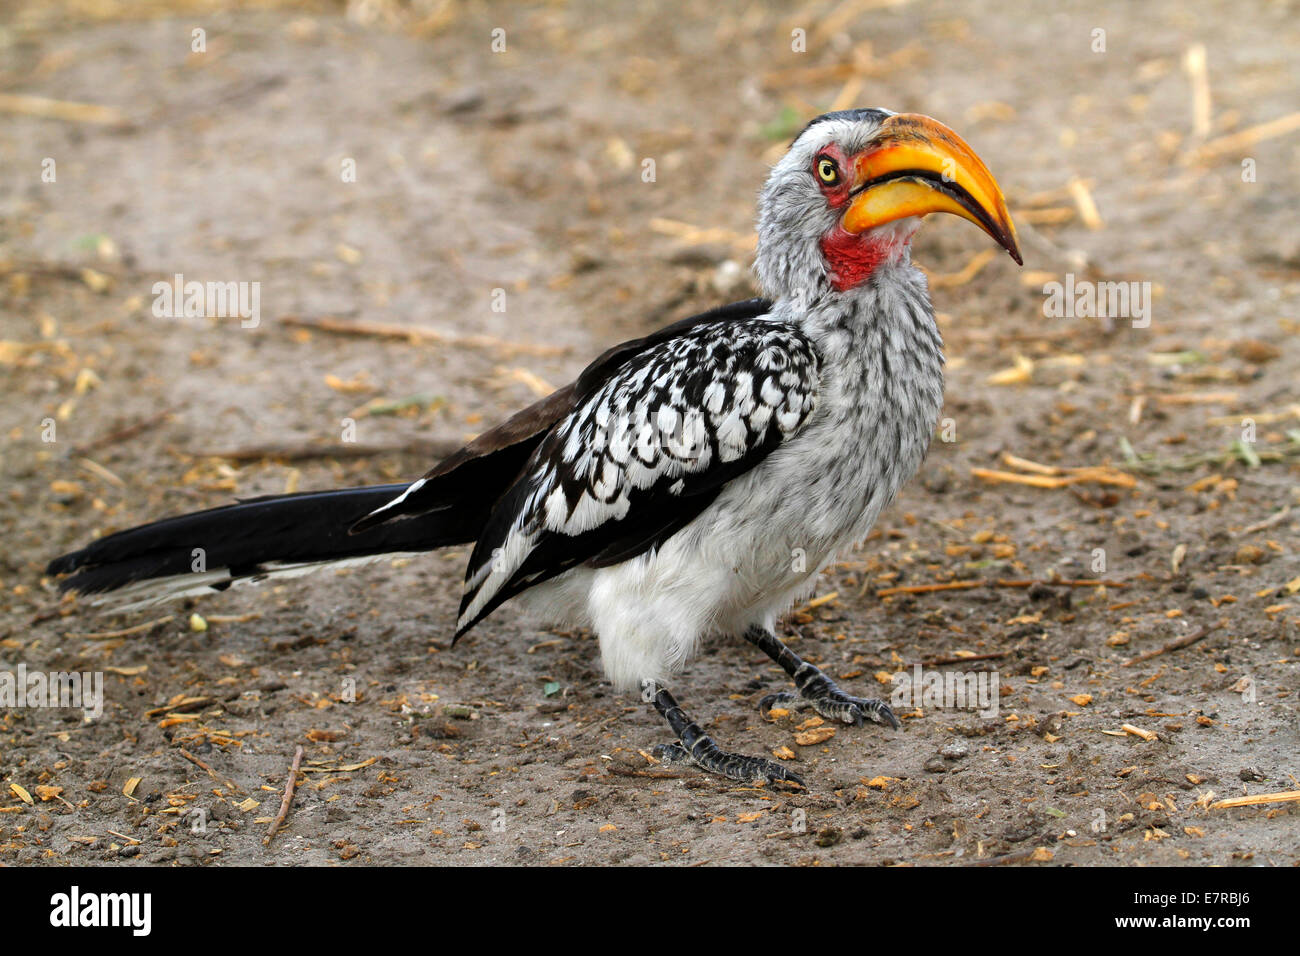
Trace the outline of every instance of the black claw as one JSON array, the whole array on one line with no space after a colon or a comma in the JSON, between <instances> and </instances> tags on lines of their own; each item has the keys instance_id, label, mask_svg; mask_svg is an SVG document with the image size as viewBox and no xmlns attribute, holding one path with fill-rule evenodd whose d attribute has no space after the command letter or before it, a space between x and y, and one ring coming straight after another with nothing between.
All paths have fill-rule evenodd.
<instances>
[{"instance_id":1,"label":"black claw","mask_svg":"<svg viewBox=\"0 0 1300 956\"><path fill-rule=\"evenodd\" d=\"M901 729L901 724L889 705L882 700L871 698L860 698L845 694L828 678L824 686L810 687L808 696L801 696L791 692L781 692L765 695L759 702L760 714L766 718L773 707L779 704L794 702L799 709L814 707L822 717L855 726L862 726L869 722L886 724L895 729Z\"/></svg>"},{"instance_id":2,"label":"black claw","mask_svg":"<svg viewBox=\"0 0 1300 956\"><path fill-rule=\"evenodd\" d=\"M778 704L792 701L796 699L796 694L786 691L766 695L759 701L759 708L761 716L766 717L769 711Z\"/></svg>"},{"instance_id":3,"label":"black claw","mask_svg":"<svg viewBox=\"0 0 1300 956\"><path fill-rule=\"evenodd\" d=\"M807 789L807 787L801 776L778 765L773 772L769 772L767 776L767 783L774 785L784 782L793 783L802 788Z\"/></svg>"},{"instance_id":4,"label":"black claw","mask_svg":"<svg viewBox=\"0 0 1300 956\"><path fill-rule=\"evenodd\" d=\"M673 743L657 745L651 750L652 754L663 763L669 764L692 761L690 755L680 743L674 741Z\"/></svg>"},{"instance_id":5,"label":"black claw","mask_svg":"<svg viewBox=\"0 0 1300 956\"><path fill-rule=\"evenodd\" d=\"M901 725L889 705L882 700L867 698L846 697L845 699L851 702L856 713L860 718L858 722L859 726L867 720L877 723L888 724L894 729L900 729Z\"/></svg>"},{"instance_id":6,"label":"black claw","mask_svg":"<svg viewBox=\"0 0 1300 956\"><path fill-rule=\"evenodd\" d=\"M879 710L877 712L876 716L882 719L878 722L887 723L895 730L901 729L901 723L892 710L888 705L881 702Z\"/></svg>"},{"instance_id":7,"label":"black claw","mask_svg":"<svg viewBox=\"0 0 1300 956\"><path fill-rule=\"evenodd\" d=\"M721 772L740 782L755 782L763 779L769 784L784 782L794 783L805 788L802 778L797 774L774 761L765 758L731 754L725 754L729 759L730 766Z\"/></svg>"}]
</instances>

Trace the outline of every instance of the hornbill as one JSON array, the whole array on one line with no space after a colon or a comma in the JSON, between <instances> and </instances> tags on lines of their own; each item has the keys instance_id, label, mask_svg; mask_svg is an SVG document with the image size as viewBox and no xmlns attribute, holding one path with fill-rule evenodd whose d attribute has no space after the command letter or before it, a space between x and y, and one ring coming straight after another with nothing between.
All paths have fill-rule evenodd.
<instances>
[{"instance_id":1,"label":"hornbill","mask_svg":"<svg viewBox=\"0 0 1300 956\"><path fill-rule=\"evenodd\" d=\"M856 108L821 115L804 128L772 171L760 195L755 270L765 297L716 308L605 351L571 383L473 440L413 483L263 497L113 533L49 563L65 591L117 594L136 605L346 562L472 543L454 641L516 595L553 624L590 627L598 636L605 675L621 690L641 689L677 737L658 752L740 781L803 781L776 761L724 751L685 713L665 684L708 634L739 636L759 647L785 670L798 690L764 697L761 707L792 700L835 722L900 724L885 701L852 695L784 645L773 632L777 616L810 590L820 572L869 531L879 514L922 463L943 401L942 346L924 275L910 263L910 241L927 213L951 212L976 224L1022 263L1005 200L987 167L955 132L925 115Z\"/></svg>"}]
</instances>

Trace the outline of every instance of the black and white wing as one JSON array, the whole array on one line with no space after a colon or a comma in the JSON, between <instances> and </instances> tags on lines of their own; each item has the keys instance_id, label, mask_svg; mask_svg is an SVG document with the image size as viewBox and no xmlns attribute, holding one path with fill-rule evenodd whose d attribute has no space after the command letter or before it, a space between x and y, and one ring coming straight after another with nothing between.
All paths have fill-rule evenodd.
<instances>
[{"instance_id":1,"label":"black and white wing","mask_svg":"<svg viewBox=\"0 0 1300 956\"><path fill-rule=\"evenodd\" d=\"M756 465L804 424L816 404L821 359L810 340L794 327L762 318L696 326L623 359L619 367L548 431L513 484L496 503L471 555L457 629L457 638L513 595L579 565L598 567L620 563L658 546L693 520L716 498L725 484Z\"/></svg>"}]
</instances>

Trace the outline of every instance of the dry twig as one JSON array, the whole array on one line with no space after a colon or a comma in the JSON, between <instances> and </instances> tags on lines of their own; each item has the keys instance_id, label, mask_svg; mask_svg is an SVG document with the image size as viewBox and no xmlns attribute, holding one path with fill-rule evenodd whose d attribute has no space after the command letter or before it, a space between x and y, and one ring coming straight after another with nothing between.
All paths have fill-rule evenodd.
<instances>
[{"instance_id":1,"label":"dry twig","mask_svg":"<svg viewBox=\"0 0 1300 956\"><path fill-rule=\"evenodd\" d=\"M1300 790L1265 794L1259 794L1223 799L1210 805L1210 809L1216 809L1277 803L1300 801Z\"/></svg>"},{"instance_id":2,"label":"dry twig","mask_svg":"<svg viewBox=\"0 0 1300 956\"><path fill-rule=\"evenodd\" d=\"M884 597L896 594L918 594L942 591L971 589L981 587L989 587L1025 589L1041 584L1047 586L1124 588L1128 583L1095 579L1017 580L1008 579L959 581L933 584L902 586L881 589L876 592L877 597Z\"/></svg>"},{"instance_id":3,"label":"dry twig","mask_svg":"<svg viewBox=\"0 0 1300 956\"><path fill-rule=\"evenodd\" d=\"M401 339L416 344L427 342L453 347L481 348L507 355L521 354L544 357L565 355L571 350L567 347L508 341L485 335L457 335L424 326L404 325L359 321L351 321L330 317L314 317L286 315L277 320L284 325L343 335Z\"/></svg>"},{"instance_id":4,"label":"dry twig","mask_svg":"<svg viewBox=\"0 0 1300 956\"><path fill-rule=\"evenodd\" d=\"M263 841L264 846L269 846L274 836L286 818L296 787L296 779L304 752L302 746L298 745L287 778L281 806L277 815L271 824L267 834Z\"/></svg>"},{"instance_id":5,"label":"dry twig","mask_svg":"<svg viewBox=\"0 0 1300 956\"><path fill-rule=\"evenodd\" d=\"M1123 663L1125 667L1140 663L1169 652L1187 647L1199 641L1216 629L1216 626L1203 627L1192 633L1173 640L1158 648L1144 653Z\"/></svg>"},{"instance_id":6,"label":"dry twig","mask_svg":"<svg viewBox=\"0 0 1300 956\"><path fill-rule=\"evenodd\" d=\"M164 410L151 417L117 429L99 438L82 445L76 446L70 452L70 457L84 457L88 452L129 439L160 424L171 415L170 410Z\"/></svg>"},{"instance_id":7,"label":"dry twig","mask_svg":"<svg viewBox=\"0 0 1300 956\"><path fill-rule=\"evenodd\" d=\"M1262 141L1286 134L1300 129L1300 110L1261 124L1211 140L1185 156L1182 161L1184 165L1213 162L1225 156L1236 155Z\"/></svg>"},{"instance_id":8,"label":"dry twig","mask_svg":"<svg viewBox=\"0 0 1300 956\"><path fill-rule=\"evenodd\" d=\"M67 121L107 125L125 125L127 121L125 114L115 108L29 95L0 93L0 113L6 113Z\"/></svg>"},{"instance_id":9,"label":"dry twig","mask_svg":"<svg viewBox=\"0 0 1300 956\"><path fill-rule=\"evenodd\" d=\"M68 632L67 637L72 638L78 638L92 640L106 640L129 636L149 631L155 627L173 621L173 615L168 615L160 618L124 629L101 632L94 632L79 634Z\"/></svg>"}]
</instances>

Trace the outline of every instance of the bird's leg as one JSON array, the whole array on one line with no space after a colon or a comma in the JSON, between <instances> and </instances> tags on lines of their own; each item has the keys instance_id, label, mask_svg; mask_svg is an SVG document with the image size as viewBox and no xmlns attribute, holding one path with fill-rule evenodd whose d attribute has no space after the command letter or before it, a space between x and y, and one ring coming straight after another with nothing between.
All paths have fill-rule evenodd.
<instances>
[{"instance_id":1,"label":"bird's leg","mask_svg":"<svg viewBox=\"0 0 1300 956\"><path fill-rule=\"evenodd\" d=\"M803 779L775 761L723 751L715 743L682 709L670 692L647 680L643 685L643 693L668 723L677 737L677 742L656 747L654 755L667 762L691 761L707 771L723 775L731 779L746 783L788 781L804 787Z\"/></svg>"},{"instance_id":2,"label":"bird's leg","mask_svg":"<svg viewBox=\"0 0 1300 956\"><path fill-rule=\"evenodd\" d=\"M816 666L801 659L771 632L765 628L754 626L745 632L744 637L773 659L794 681L799 693L783 692L767 695L760 702L760 709L764 714L776 704L800 700L803 707L810 706L825 718L847 724L860 725L869 720L899 728L900 724L889 705L881 699L855 697L845 693Z\"/></svg>"}]
</instances>

